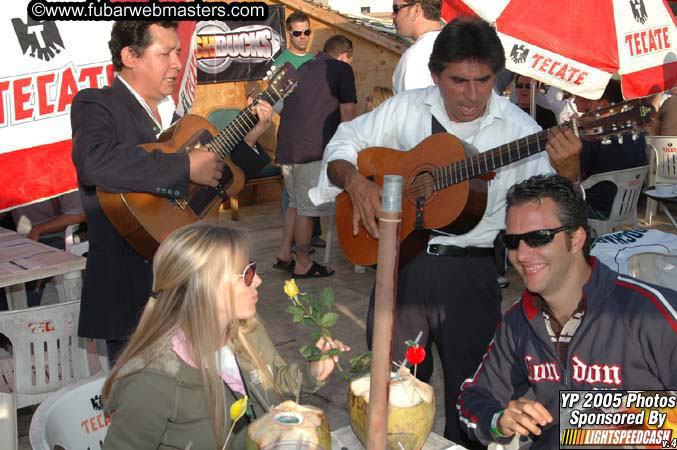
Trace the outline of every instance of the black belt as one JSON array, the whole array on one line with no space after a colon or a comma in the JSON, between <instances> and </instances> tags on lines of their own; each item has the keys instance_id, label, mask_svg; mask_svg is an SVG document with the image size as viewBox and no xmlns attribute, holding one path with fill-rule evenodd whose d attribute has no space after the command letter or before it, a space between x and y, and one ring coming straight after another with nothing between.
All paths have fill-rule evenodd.
<instances>
[{"instance_id":1,"label":"black belt","mask_svg":"<svg viewBox=\"0 0 677 450\"><path fill-rule=\"evenodd\" d=\"M435 244L428 245L427 253L432 255L439 256L471 257L485 257L494 255L494 248L492 247L487 248L483 247L460 247L452 245Z\"/></svg>"}]
</instances>

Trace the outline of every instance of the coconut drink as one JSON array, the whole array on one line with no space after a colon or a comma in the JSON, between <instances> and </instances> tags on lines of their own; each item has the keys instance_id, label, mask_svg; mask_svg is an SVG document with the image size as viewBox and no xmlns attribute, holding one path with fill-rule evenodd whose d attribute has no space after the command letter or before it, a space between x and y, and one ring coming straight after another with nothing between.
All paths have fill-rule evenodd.
<instances>
[{"instance_id":1,"label":"coconut drink","mask_svg":"<svg viewBox=\"0 0 677 450\"><path fill-rule=\"evenodd\" d=\"M276 406L272 410L256 420L248 426L246 450L256 450L266 448L275 448L291 442L304 444L300 448L319 448L325 450L331 450L331 438L329 425L323 410L311 406L299 405L293 401L285 401Z\"/></svg>"},{"instance_id":2,"label":"coconut drink","mask_svg":"<svg viewBox=\"0 0 677 450\"><path fill-rule=\"evenodd\" d=\"M435 407L435 398L432 386L419 380L413 376L407 368L403 367L391 375L388 412L386 445L388 449L401 450L400 443L406 450L422 448L433 426ZM367 439L367 432L366 427L369 401L370 381L370 375L352 381L350 385L348 402L351 425L353 431L362 444L366 447Z\"/></svg>"}]
</instances>

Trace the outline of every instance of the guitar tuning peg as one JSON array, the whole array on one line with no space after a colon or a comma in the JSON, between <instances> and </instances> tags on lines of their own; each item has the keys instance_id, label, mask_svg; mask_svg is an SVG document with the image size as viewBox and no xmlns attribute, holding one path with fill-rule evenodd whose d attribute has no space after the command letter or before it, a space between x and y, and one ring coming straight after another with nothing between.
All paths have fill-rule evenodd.
<instances>
[{"instance_id":1,"label":"guitar tuning peg","mask_svg":"<svg viewBox=\"0 0 677 450\"><path fill-rule=\"evenodd\" d=\"M636 131L632 131L632 135L631 133L632 139L633 141L637 141L639 137L639 133Z\"/></svg>"},{"instance_id":2,"label":"guitar tuning peg","mask_svg":"<svg viewBox=\"0 0 677 450\"><path fill-rule=\"evenodd\" d=\"M602 145L607 145L612 143L611 139L608 137L606 137L600 141Z\"/></svg>"},{"instance_id":3,"label":"guitar tuning peg","mask_svg":"<svg viewBox=\"0 0 677 450\"><path fill-rule=\"evenodd\" d=\"M623 137L622 133L618 133L617 136L617 138L618 144L622 144L623 142Z\"/></svg>"}]
</instances>

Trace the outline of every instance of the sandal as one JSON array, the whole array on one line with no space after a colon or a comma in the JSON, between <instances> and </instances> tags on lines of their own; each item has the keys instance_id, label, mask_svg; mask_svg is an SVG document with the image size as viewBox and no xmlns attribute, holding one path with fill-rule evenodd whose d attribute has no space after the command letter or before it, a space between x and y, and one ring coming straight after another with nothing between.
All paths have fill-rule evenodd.
<instances>
[{"instance_id":1,"label":"sandal","mask_svg":"<svg viewBox=\"0 0 677 450\"><path fill-rule=\"evenodd\" d=\"M286 261L276 258L276 262L277 263L273 264L273 268L284 271L292 274L295 266L295 260L293 259L288 260L290 261Z\"/></svg>"},{"instance_id":2,"label":"sandal","mask_svg":"<svg viewBox=\"0 0 677 450\"><path fill-rule=\"evenodd\" d=\"M316 278L321 278L330 276L334 274L334 270L329 271L327 267L321 265L313 261L312 264L308 271L304 274L300 274L292 273L293 277L297 279Z\"/></svg>"}]
</instances>

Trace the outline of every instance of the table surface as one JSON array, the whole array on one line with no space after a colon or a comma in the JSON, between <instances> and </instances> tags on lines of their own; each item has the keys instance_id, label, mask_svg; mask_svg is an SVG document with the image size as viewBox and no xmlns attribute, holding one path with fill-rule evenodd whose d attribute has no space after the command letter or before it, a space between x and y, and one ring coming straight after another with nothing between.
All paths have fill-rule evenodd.
<instances>
[{"instance_id":1,"label":"table surface","mask_svg":"<svg viewBox=\"0 0 677 450\"><path fill-rule=\"evenodd\" d=\"M653 185L644 191L644 194L651 198L651 199L655 200L659 202L673 203L677 203L677 193L674 193L670 196L658 196Z\"/></svg>"},{"instance_id":2,"label":"table surface","mask_svg":"<svg viewBox=\"0 0 677 450\"><path fill-rule=\"evenodd\" d=\"M332 450L364 450L363 446L354 434L350 425L348 425L332 432L331 431L332 441ZM423 447L423 450L466 450L465 448L436 434L431 432L426 442Z\"/></svg>"},{"instance_id":3,"label":"table surface","mask_svg":"<svg viewBox=\"0 0 677 450\"><path fill-rule=\"evenodd\" d=\"M84 269L86 262L86 258L54 248L27 238L11 230L0 228L0 288L4 287Z\"/></svg>"}]
</instances>

